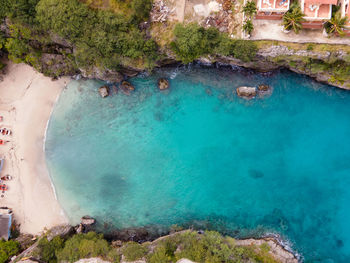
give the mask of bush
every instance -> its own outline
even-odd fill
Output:
[[[149,18],[149,15],[152,8],[152,2],[149,0],[132,0],[131,6],[133,10],[134,14],[134,18],[136,23],[138,23]]]
[[[18,253],[20,249],[20,244],[16,241],[10,240],[8,241],[0,240],[0,263],[4,263],[8,261],[10,258]]]
[[[210,54],[219,43],[221,39],[221,37],[218,30],[214,28],[210,28],[206,30],[195,23],[190,24],[185,26],[181,24],[176,25],[174,30],[175,40],[171,44],[172,49],[180,60],[184,63],[189,63],[203,55]]]
[[[40,240],[38,245],[40,257],[44,262],[49,263],[56,263],[57,261],[57,257],[56,255],[60,249],[61,250],[64,246],[64,241],[61,237],[57,236],[50,241],[48,241],[46,237],[45,237]]]
[[[75,56],[79,65],[83,68],[88,68],[92,66],[107,67],[114,69],[124,62],[124,57],[135,59],[142,59],[145,61],[154,61],[157,57],[157,46],[153,40],[147,40],[145,34],[139,30],[136,24],[130,22],[125,15],[116,14],[110,11],[104,10],[94,10],[77,0],[41,0],[36,8],[37,12],[37,19],[43,28],[54,32],[74,43],[76,47]],[[138,12],[139,20],[149,13],[150,0],[134,0],[131,5],[137,10],[142,10],[142,12]]]
[[[149,250],[145,247],[135,242],[128,242],[123,248],[122,253],[128,261],[134,261],[140,259],[146,255],[148,251]]]
[[[255,56],[258,49],[256,45],[253,41],[245,40],[237,40],[235,43],[233,50],[234,57],[235,57],[245,62],[251,61]]]
[[[58,261],[64,261],[73,262],[77,261],[82,258],[98,257],[107,258],[110,252],[111,248],[106,240],[104,240],[102,234],[97,234],[93,232],[90,232],[86,234],[77,234],[72,237],[66,241],[63,249],[56,254]]]

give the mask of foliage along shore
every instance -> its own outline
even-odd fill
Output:
[[[31,261],[51,263],[66,262],[76,262],[81,259],[95,258],[113,263],[124,262],[153,263],[166,263],[177,262],[182,259],[188,259],[198,263],[203,262],[217,263],[226,262],[232,262],[293,263],[299,262],[295,255],[288,251],[277,241],[273,238],[250,239],[238,240],[228,236],[224,236],[214,231],[201,231],[185,230],[177,232],[173,232],[150,242],[139,243],[132,241],[111,240],[107,241],[103,235],[95,232],[77,233],[70,225],[64,225],[55,227],[34,240],[31,236],[21,235],[15,239],[5,242],[0,243],[0,262],[4,263],[11,259],[11,262],[18,262],[30,259]],[[92,259],[91,263],[97,261]]]
[[[350,47],[346,45],[314,44],[310,43],[302,44],[273,41],[253,41],[229,38],[226,34],[221,33],[215,28],[204,29],[196,24],[163,24],[159,22],[149,22],[149,13],[152,7],[151,0],[111,0],[108,7],[100,7],[99,1],[77,0],[0,0],[0,53],[17,63],[23,62],[29,64],[47,76],[55,78],[62,76],[80,74],[84,77],[100,79],[113,82],[121,82],[124,78],[134,76],[139,72],[175,62],[189,63],[198,59],[213,63],[218,62],[250,68],[262,71],[267,71],[282,67],[313,77],[320,81],[345,89],[350,89]]]

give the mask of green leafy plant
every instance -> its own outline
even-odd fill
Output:
[[[347,22],[347,17],[342,17],[340,12],[336,12],[332,17],[332,18],[325,23],[324,26],[325,29],[328,34],[332,34],[336,33],[340,35],[340,36],[344,36],[345,34],[344,29]]]
[[[8,241],[0,240],[0,263],[4,263],[8,261],[10,258],[18,253],[20,249],[20,245],[17,241],[11,240]]]
[[[243,30],[248,34],[250,35],[253,31],[254,30],[254,26],[251,20],[252,19],[247,19],[249,20],[246,20],[243,26]]]
[[[250,18],[257,13],[257,9],[255,1],[247,1],[243,8],[243,11],[246,16]]]
[[[40,240],[38,245],[40,257],[44,262],[51,263],[56,263],[57,261],[56,253],[64,247],[64,241],[61,237],[57,236],[50,241],[48,241],[46,237],[45,237]]]
[[[65,242],[64,248],[56,253],[57,259],[59,261],[64,261],[73,262],[77,261],[82,258],[98,257],[107,258],[110,252],[111,248],[106,240],[104,239],[102,234],[97,234],[93,232],[90,232],[86,234],[77,234],[72,237]]]
[[[245,62],[252,61],[255,56],[258,49],[256,45],[253,41],[245,40],[236,40],[235,43],[233,50],[234,57],[235,57]]]
[[[140,259],[146,255],[148,251],[148,250],[146,247],[135,242],[128,242],[123,248],[122,252],[126,259],[126,260],[130,261],[134,261]]]
[[[296,33],[300,33],[299,32],[302,28],[302,23],[304,20],[304,15],[298,3],[293,3],[288,11],[284,14],[283,19],[283,25],[286,30],[292,30]]]

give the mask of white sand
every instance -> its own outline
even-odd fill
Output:
[[[30,66],[23,64],[14,64],[6,61],[8,65],[4,79],[0,84],[0,114],[5,118],[0,123],[0,127],[10,128],[13,133],[10,137],[0,135],[0,139],[10,140],[6,145],[0,145],[0,156],[5,157],[5,161],[1,176],[8,174],[15,178],[7,183],[9,188],[0,199],[0,206],[6,206],[12,208],[15,220],[20,224],[21,232],[25,233],[38,234],[46,228],[50,228],[59,224],[67,223],[67,219],[56,198],[54,192],[45,162],[44,145],[44,139],[47,125],[54,104],[60,93],[70,79],[64,78],[54,81],[33,70]]]

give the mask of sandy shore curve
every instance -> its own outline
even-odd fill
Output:
[[[15,221],[20,224],[20,230],[24,233],[38,234],[46,228],[50,228],[57,225],[69,222],[56,198],[45,160],[44,143],[47,126],[53,107],[59,95],[70,79],[64,78],[54,81],[38,72],[26,64],[15,64],[11,62],[6,62],[7,66],[3,79],[0,83],[0,116],[4,117],[0,124],[0,128],[9,128],[12,132],[11,136],[0,135],[0,139],[8,141],[5,145],[0,145],[0,156],[6,159],[0,175],[10,175],[14,178],[7,183],[9,189],[4,193],[0,193],[0,206],[6,206],[13,209]]]

